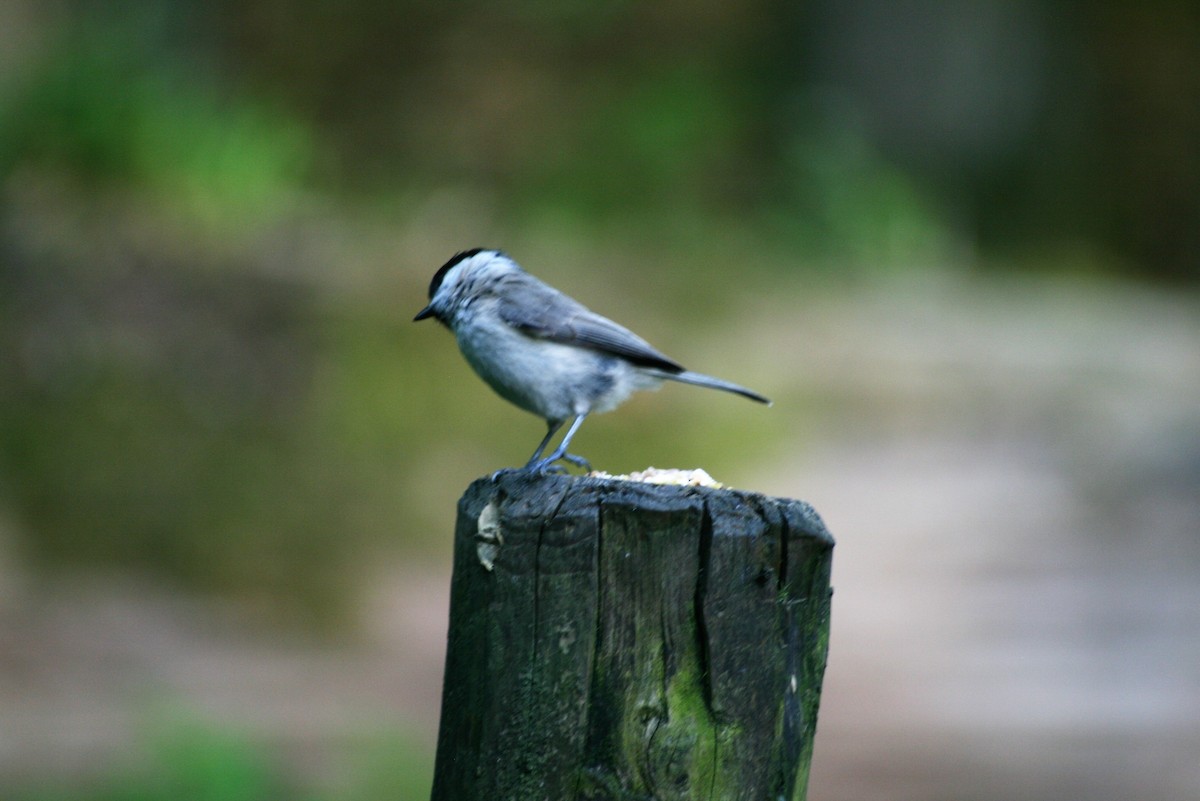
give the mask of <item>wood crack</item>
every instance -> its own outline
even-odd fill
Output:
[[[713,537],[713,526],[708,504],[702,502],[697,576],[693,600],[693,610],[696,632],[696,643],[699,672],[698,678],[702,697],[705,707],[712,719],[716,720],[714,705],[709,631],[705,612]]]

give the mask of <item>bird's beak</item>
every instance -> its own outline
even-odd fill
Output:
[[[434,315],[432,305],[428,305],[420,311],[413,319],[414,322],[426,319]]]

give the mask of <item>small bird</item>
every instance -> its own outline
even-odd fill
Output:
[[[434,274],[429,289],[430,303],[414,316],[414,322],[433,317],[452,331],[467,362],[502,398],[544,419],[549,429],[523,470],[542,473],[561,459],[590,470],[588,460],[567,452],[571,440],[588,414],[611,411],[639,390],[658,389],[665,379],[731,392],[770,406],[768,398],[736,384],[685,369],[632,332],[602,316],[524,271],[514,260],[500,250],[477,248],[456,253]],[[557,448],[547,456],[542,456],[550,440],[568,419],[573,421]]]

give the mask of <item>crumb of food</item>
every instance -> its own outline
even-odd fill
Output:
[[[616,480],[634,481],[646,483],[683,486],[700,486],[712,488],[724,488],[723,484],[713,479],[705,470],[698,468],[690,470],[674,469],[663,469],[648,467],[647,469],[624,475],[614,475],[601,471],[594,471],[588,475],[592,477]]]

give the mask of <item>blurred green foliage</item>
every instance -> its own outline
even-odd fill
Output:
[[[508,248],[533,269],[637,327],[664,347],[698,340],[706,322],[734,328],[740,300],[764,289],[920,268],[965,269],[1019,261],[1041,269],[1110,269],[1193,282],[1200,274],[1200,108],[1189,88],[1200,71],[1197,12],[1176,4],[977,4],[949,12],[875,3],[489,3],[149,0],[44,4],[17,0],[0,19],[0,419],[0,498],[20,524],[23,554],[43,566],[104,564],[156,571],[186,584],[302,609],[306,617],[335,619],[364,565],[389,548],[445,548],[451,505],[468,476],[525,458],[542,426],[489,396],[436,331],[408,326],[432,270],[455,250],[484,243]],[[795,418],[708,418],[702,443],[645,424],[634,404],[620,417],[592,421],[580,436],[604,465],[627,470],[670,454],[700,461],[785,444],[804,424]],[[766,374],[744,357],[747,384]]]
[[[318,455],[320,444],[304,437],[312,428],[303,405],[313,361],[303,302],[294,289],[243,275],[214,282],[183,270],[124,268],[117,272],[90,272],[10,250],[1,300],[5,351],[13,355],[0,369],[0,444],[7,494],[37,535],[24,550],[42,563],[127,565],[160,570],[201,587],[310,598],[315,609],[324,608],[343,593],[331,583],[336,575],[338,519],[313,490],[315,483],[334,493],[341,482]]]
[[[280,764],[266,747],[241,732],[190,716],[153,726],[145,733],[138,757],[130,757],[127,764],[117,764],[85,787],[51,786],[15,792],[12,801],[276,801],[289,798],[298,801],[375,801],[379,799],[418,799],[428,796],[432,777],[432,754],[428,746],[403,733],[381,733],[363,736],[358,753],[339,773],[344,774],[334,790],[321,789],[319,780],[311,776],[305,786],[298,786],[293,773]]]
[[[151,16],[142,3],[142,14],[92,11],[65,28],[0,105],[0,175],[22,170],[62,172],[87,185],[126,185],[201,221],[230,223],[250,214],[259,221],[272,217],[278,203],[300,187],[314,155],[309,128],[274,104],[253,98],[221,81],[198,58],[171,48],[161,29],[163,14]]]
[[[393,564],[448,553],[455,500],[471,478],[526,459],[543,425],[491,396],[432,323],[411,326],[433,269],[458,248],[504,246],[532,270],[634,328],[677,358],[776,396],[769,412],[673,389],[587,423],[576,442],[598,466],[616,472],[671,464],[734,472],[737,464],[803,448],[812,400],[776,358],[794,346],[788,321],[771,322],[772,347],[753,350],[764,296],[799,318],[818,310],[821,284],[920,269],[976,271],[1009,265],[1195,284],[1200,277],[1200,6],[1163,0],[1129,3],[662,2],[217,0],[10,0],[0,5],[0,518],[4,563],[42,571],[133,570],[331,629]],[[151,728],[139,764],[117,765],[90,788],[27,792],[18,801],[171,801],[427,798],[432,755],[403,732],[370,736],[353,776],[332,792],[295,787],[290,769],[244,733],[190,721]]]

